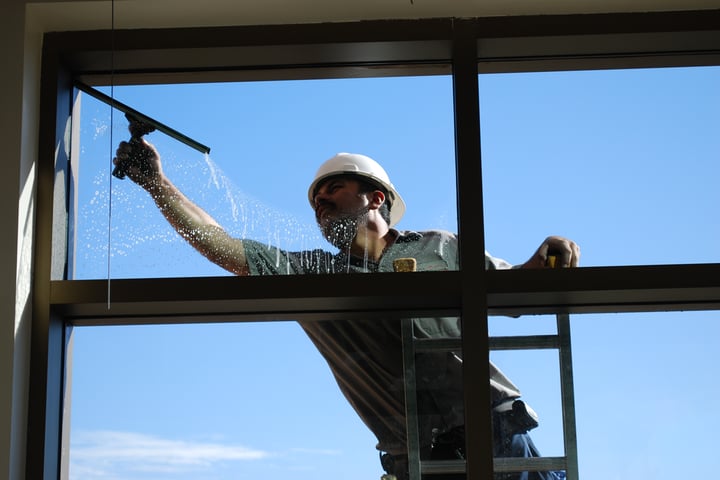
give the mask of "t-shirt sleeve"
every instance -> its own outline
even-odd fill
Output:
[[[513,265],[502,259],[495,257],[491,256],[486,250],[485,253],[485,257],[486,269],[491,270],[509,269],[513,268]]]

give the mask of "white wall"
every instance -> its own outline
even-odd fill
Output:
[[[33,178],[32,167],[36,143],[37,97],[36,93],[37,63],[25,61],[26,51],[32,57],[38,52],[38,45],[30,45],[25,39],[25,2],[18,0],[5,0],[2,9],[0,36],[0,56],[3,60],[3,73],[0,77],[0,142],[3,147],[0,181],[0,197],[6,221],[4,232],[0,237],[0,291],[2,295],[0,303],[0,394],[0,477],[14,480],[24,477],[25,439],[30,322],[31,249],[33,232],[32,205]]]

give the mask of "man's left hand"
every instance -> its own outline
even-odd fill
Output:
[[[577,267],[579,263],[580,253],[580,247],[574,242],[566,238],[558,236],[551,236],[546,238],[530,259],[521,266],[521,268],[560,268]]]

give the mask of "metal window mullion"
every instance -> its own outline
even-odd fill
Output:
[[[467,479],[483,479],[492,478],[493,472],[492,444],[488,361],[489,357],[487,316],[487,301],[485,277],[484,234],[480,156],[480,136],[477,61],[477,47],[475,23],[470,20],[456,19],[453,24],[453,75],[458,203],[461,273],[461,302],[464,379]]]

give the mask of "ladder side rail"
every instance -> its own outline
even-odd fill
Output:
[[[569,314],[565,313],[556,314],[558,336],[560,340],[559,357],[560,368],[564,442],[565,456],[567,460],[566,475],[567,480],[579,480],[575,403],[574,394],[574,384]]]
[[[490,337],[489,341],[491,350],[557,349],[559,354],[565,457],[508,458],[494,458],[495,471],[499,473],[506,472],[555,470],[566,470],[567,480],[578,480],[577,443],[571,344],[568,314],[557,314],[557,335],[502,336]],[[411,480],[420,479],[422,474],[432,474],[465,473],[466,465],[464,460],[434,461],[421,461],[419,453],[419,432],[417,418],[416,380],[415,373],[415,356],[416,352],[439,351],[461,351],[461,343],[460,339],[414,339],[411,319],[402,319],[403,353],[405,376],[409,471]]]
[[[417,341],[414,337],[413,318],[402,318],[401,323],[402,347],[404,375],[405,395],[406,433],[406,442],[408,462],[408,471],[410,480],[421,480],[420,446],[419,427],[417,414],[418,408],[417,400],[415,346]]]

